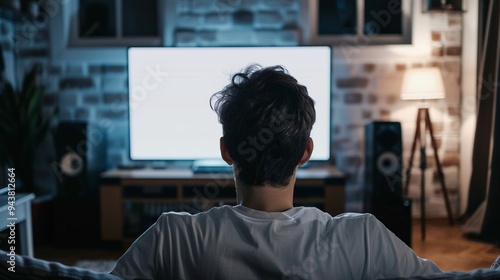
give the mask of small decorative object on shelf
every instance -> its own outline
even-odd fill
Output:
[[[40,14],[40,4],[38,0],[28,0],[26,4],[25,5],[25,9],[28,14],[34,18],[38,17]]]
[[[458,12],[458,13],[467,11],[467,0],[425,0],[423,1],[422,2],[422,10],[424,13],[427,12]]]

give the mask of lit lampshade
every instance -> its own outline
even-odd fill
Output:
[[[442,77],[440,69],[436,67],[427,67],[423,68],[411,68],[406,71],[403,79],[401,95],[401,100],[416,100],[437,99],[441,99],[445,97],[445,91]]]

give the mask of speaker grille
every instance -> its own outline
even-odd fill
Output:
[[[105,154],[106,140],[105,133],[98,126],[90,124],[86,122],[61,122],[58,126],[56,134],[56,143],[57,161],[53,167],[57,175],[59,183],[58,193],[60,197],[71,198],[80,198],[84,197],[97,199],[98,192],[99,174],[105,170],[106,166],[106,158]]]
[[[365,211],[370,211],[374,204],[380,203],[384,204],[390,202],[402,200],[402,150],[401,127],[400,122],[373,122],[365,126]]]

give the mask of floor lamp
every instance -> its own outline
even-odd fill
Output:
[[[450,225],[453,225],[453,220],[442,168],[439,158],[431,120],[430,121],[429,109],[425,102],[429,99],[441,99],[445,97],[445,93],[442,76],[438,67],[426,67],[424,68],[411,68],[406,71],[403,80],[401,98],[403,100],[423,100],[422,105],[418,110],[415,133],[412,145],[408,167],[406,173],[406,179],[404,187],[405,194],[408,194],[408,189],[411,176],[411,172],[414,156],[418,141],[420,154],[421,188],[421,238],[425,241],[425,171],[427,168],[426,152],[427,144],[427,132],[429,132],[434,158],[441,187],[444,199],[448,218]]]

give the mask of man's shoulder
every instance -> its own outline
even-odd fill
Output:
[[[309,220],[321,220],[326,223],[333,224],[363,224],[372,223],[377,220],[372,214],[366,213],[360,213],[348,212],[333,216],[315,207],[294,207],[294,211],[289,212],[289,218],[293,220],[300,220],[304,221]],[[236,219],[244,217],[243,216],[240,208],[240,212],[232,206],[226,205],[218,207],[214,207],[208,210],[197,213],[179,212],[166,212],[161,215],[159,219],[160,223],[164,222],[171,223],[185,223],[208,222],[208,221],[215,222],[228,219]]]
[[[334,216],[331,221],[331,225],[335,225],[332,227],[337,230],[341,229],[341,231],[362,231],[367,229],[370,231],[375,228],[379,228],[381,224],[375,216],[369,213],[359,213],[347,212]]]
[[[214,207],[206,211],[201,211],[196,213],[192,213],[180,211],[181,212],[173,211],[165,212],[160,215],[160,220],[195,220],[204,219],[208,218],[215,217],[222,215],[225,213],[232,212],[232,207],[225,205],[226,206]]]
[[[355,224],[367,226],[371,226],[375,225],[378,221],[376,217],[373,215],[369,213],[361,213],[348,212],[333,216],[332,220],[337,222],[340,224],[344,223],[345,224]]]
[[[346,212],[332,217],[336,219],[353,220],[361,220],[366,219],[364,220],[374,219],[375,217],[370,213],[362,213],[350,212]]]
[[[302,207],[305,214],[320,217],[324,217],[337,221],[341,220],[342,221],[347,221],[354,220],[356,221],[376,219],[372,214],[368,213],[364,213],[346,212],[333,216],[332,215],[317,208],[313,207]]]

